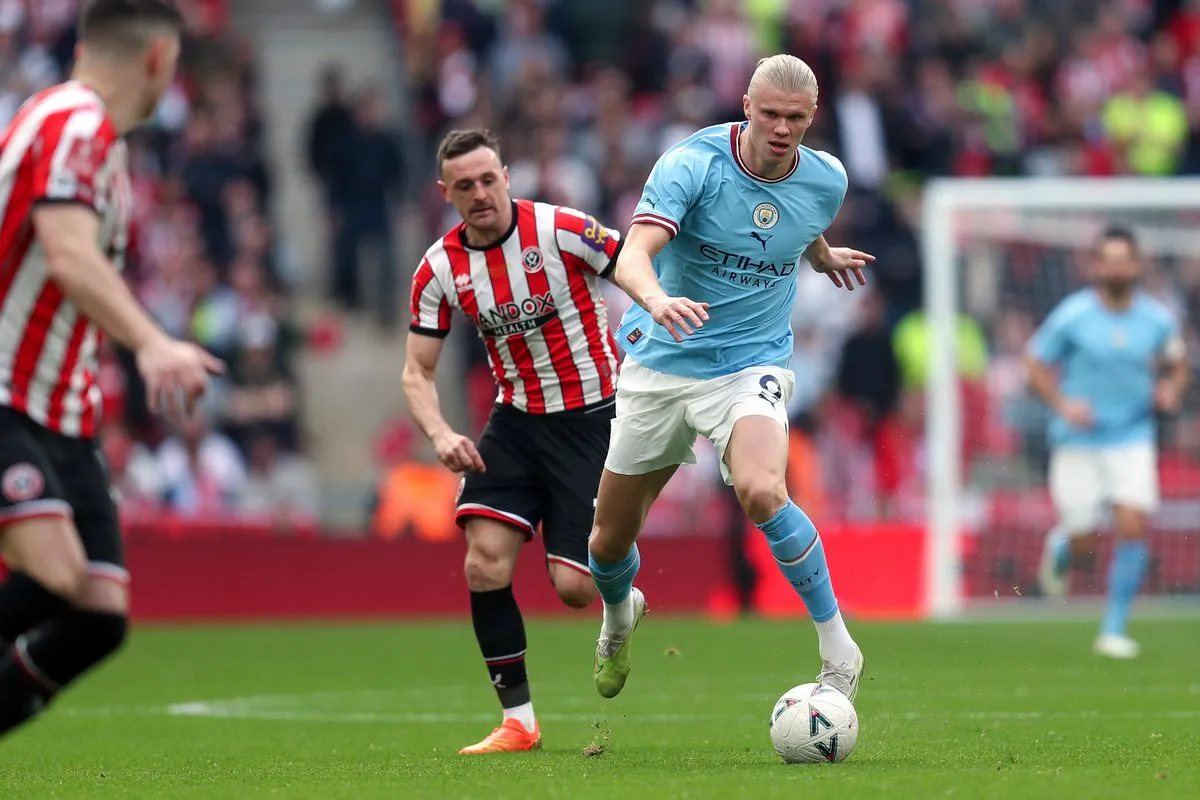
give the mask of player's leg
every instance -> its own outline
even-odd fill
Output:
[[[602,696],[611,698],[620,692],[628,678],[631,667],[631,636],[648,609],[645,597],[633,584],[641,565],[641,560],[636,541],[650,508],[677,468],[678,464],[659,468],[644,474],[625,475],[605,469],[598,488],[596,515],[588,545],[591,576],[603,601],[603,621],[594,656],[594,677],[597,689]]]
[[[1098,654],[1114,658],[1134,658],[1140,653],[1140,646],[1126,634],[1129,615],[1144,578],[1148,561],[1148,545],[1146,539],[1149,517],[1159,506],[1159,491],[1155,450],[1150,443],[1110,449],[1104,453],[1105,487],[1113,505],[1113,524],[1115,539],[1108,577],[1107,606],[1100,633],[1094,646]]]
[[[861,652],[849,633],[839,610],[819,533],[811,520],[788,496],[786,477],[788,446],[787,432],[775,418],[755,414],[740,417],[733,425],[725,458],[735,491],[746,513],[767,538],[778,567],[802,599],[816,627],[823,666],[818,682],[835,687],[852,699],[857,692],[863,663]]]
[[[469,591],[473,626],[489,679],[495,690],[503,712],[502,724],[480,742],[461,749],[460,754],[524,751],[540,745],[540,736],[534,712],[525,661],[526,637],[521,611],[514,596],[512,582],[515,565],[523,543],[534,536],[542,515],[542,491],[525,445],[524,416],[513,410],[496,408],[478,445],[488,471],[469,474],[465,477],[456,512],[456,521],[465,528],[467,547],[464,569]]]
[[[71,530],[80,578],[72,589],[71,605],[35,628],[20,634],[0,668],[0,732],[7,731],[34,716],[62,690],[119,649],[126,636],[128,607],[127,578],[117,512],[111,495],[107,475],[91,443],[62,439],[45,443],[52,451],[51,460],[74,514],[75,528]],[[59,525],[71,526],[60,520]]]
[[[608,449],[615,406],[610,400],[606,406],[567,412],[545,419],[535,435],[540,479],[546,490],[546,511],[542,526],[548,573],[559,597],[567,606],[577,609],[587,608],[595,599],[597,590],[589,568],[588,539],[593,526],[598,486]]]
[[[1051,453],[1049,471],[1049,491],[1058,515],[1058,525],[1046,535],[1038,574],[1038,583],[1043,594],[1050,597],[1060,597],[1066,594],[1068,573],[1071,563],[1091,547],[1102,517],[1103,503],[1101,459],[1097,450],[1087,448],[1057,447]]]
[[[600,695],[613,698],[623,688],[630,670],[630,637],[647,610],[644,595],[632,585],[641,565],[636,540],[653,503],[680,464],[695,462],[693,450],[696,434],[686,417],[687,398],[700,382],[664,375],[626,360],[618,386],[616,415],[611,427],[611,439],[597,493],[595,515],[588,546],[589,569],[603,602],[603,621],[594,656],[594,678]]]
[[[503,718],[500,728],[479,743],[463,749],[465,754],[533,749],[538,743],[538,732],[525,661],[527,644],[522,615],[513,593],[512,578],[518,556],[530,533],[492,519],[476,517],[466,520],[467,555],[465,565],[473,627],[489,678],[500,702]]]
[[[73,526],[71,509],[63,494],[63,488],[32,422],[9,409],[0,409],[0,553],[6,560],[8,575],[0,584],[0,657],[18,636],[65,609],[83,581],[85,558]]]
[[[727,482],[731,483],[744,510],[766,537],[779,568],[803,600],[816,626],[823,667],[817,681],[838,689],[852,699],[857,692],[863,667],[863,655],[850,635],[840,613],[818,531],[808,516],[789,498],[786,477],[789,444],[786,405],[794,385],[794,377],[787,369],[750,369],[711,383],[711,389],[691,406],[700,433],[711,438],[720,455]]]

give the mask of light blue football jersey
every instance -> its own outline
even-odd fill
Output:
[[[774,365],[786,368],[793,354],[791,316],[797,289],[796,269],[807,268],[801,254],[828,228],[841,207],[847,188],[846,170],[834,156],[800,146],[792,170],[775,181],[756,177],[743,165],[738,152],[738,135],[744,124],[730,123],[704,128],[662,154],[652,171],[632,221],[661,225],[674,235],[653,262],[662,287],[668,294],[708,303],[710,317],[703,327],[678,343],[636,303],[625,313],[619,331],[623,348],[637,363],[667,374],[702,379],[732,374],[748,367]]]
[[[1064,445],[1098,447],[1155,440],[1154,392],[1160,358],[1180,335],[1179,326],[1163,305],[1142,294],[1136,295],[1130,307],[1117,312],[1105,306],[1095,291],[1087,288],[1068,296],[1056,306],[1032,337],[1030,345],[1031,354],[1042,362],[1059,368],[1059,391],[1062,396],[1084,400],[1091,406],[1095,425],[1087,429],[1074,428],[1055,413],[1049,424],[1049,440],[1054,447]]]

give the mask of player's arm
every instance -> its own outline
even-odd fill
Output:
[[[402,386],[408,409],[414,420],[433,446],[440,461],[454,472],[470,470],[484,471],[484,464],[471,440],[455,432],[442,415],[435,382],[436,371],[445,339],[451,328],[451,308],[443,283],[429,260],[424,258],[413,274],[410,311],[411,315],[410,333],[406,341],[406,359],[402,374]]]
[[[432,444],[439,459],[445,466],[456,472],[485,470],[485,466],[474,444],[469,438],[455,432],[442,415],[435,380],[436,371],[445,339],[412,331],[406,339],[406,358],[402,376],[403,391],[407,407],[415,422]]]
[[[805,251],[803,255],[815,271],[827,274],[836,287],[854,291],[853,276],[861,286],[866,284],[863,268],[876,260],[874,256],[865,252],[843,247],[831,248],[822,233]]]
[[[656,276],[652,260],[671,239],[671,232],[656,224],[635,222],[631,227],[618,256],[611,280],[651,315],[655,322],[663,326],[677,342],[681,342],[684,336],[703,326],[703,322],[708,319],[708,304],[694,301],[684,297],[670,297],[663,289]]]
[[[1157,410],[1168,413],[1173,413],[1179,409],[1190,378],[1190,366],[1187,356],[1185,343],[1181,333],[1175,328],[1169,332],[1160,360],[1164,368],[1164,372],[1157,383],[1155,395],[1155,403]]]
[[[164,398],[170,402],[182,391],[188,410],[205,390],[207,373],[220,374],[224,368],[222,362],[198,347],[171,339],[139,304],[118,272],[99,250],[100,221],[93,208],[76,202],[44,203],[35,206],[32,217],[35,235],[45,257],[48,276],[81,313],[115,340],[136,353],[139,369],[146,381],[151,410],[158,411]]]
[[[1066,355],[1070,347],[1067,329],[1071,313],[1063,305],[1055,309],[1030,340],[1025,356],[1026,371],[1031,388],[1055,413],[1062,417],[1073,427],[1082,428],[1090,427],[1093,419],[1090,405],[1082,399],[1066,397],[1061,393],[1057,366]]]
[[[815,271],[827,274],[836,287],[854,291],[854,278],[861,285],[866,286],[865,276],[862,271],[868,263],[876,261],[874,256],[864,252],[845,247],[831,248],[823,234],[815,239],[804,251],[803,256]],[[842,205],[848,186],[848,182],[844,166],[834,155],[818,150],[816,155],[834,169],[833,175],[838,181],[837,185],[840,190],[829,194],[826,198],[830,206],[831,218],[835,217]]]
[[[657,278],[652,261],[671,239],[671,233],[659,225],[648,223],[633,223],[617,259],[612,281],[650,314],[657,324],[663,325],[677,342],[701,327],[708,318],[708,304],[696,302],[684,297],[671,297],[663,289]]]

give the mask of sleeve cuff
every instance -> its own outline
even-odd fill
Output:
[[[624,245],[624,239],[621,239],[618,243],[617,249],[603,270],[599,273],[599,277],[603,279],[609,279],[616,269],[617,262]]]
[[[657,225],[667,230],[673,239],[679,232],[679,224],[673,220],[663,216],[644,212],[635,214],[631,220],[631,224],[652,224]]]
[[[446,338],[450,332],[448,328],[444,330],[435,328],[430,328],[417,325],[411,325],[409,331],[413,333],[434,338]]]
[[[32,203],[33,207],[44,205],[76,205],[87,209],[99,214],[99,212],[93,204],[80,198],[61,198],[44,196],[35,199]]]

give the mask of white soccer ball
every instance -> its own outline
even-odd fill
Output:
[[[788,763],[840,762],[849,756],[856,744],[858,732],[857,714],[850,700],[838,690],[809,682],[790,689],[777,701],[771,713],[770,733],[776,752]]]

